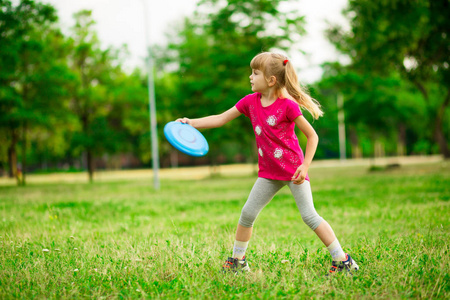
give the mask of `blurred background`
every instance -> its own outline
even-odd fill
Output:
[[[440,155],[449,159],[450,116],[449,31],[449,0],[383,1],[344,0],[298,1],[266,0],[252,1],[232,0],[146,1],[104,0],[88,1],[49,0],[45,1],[17,0],[0,0],[0,177],[17,178],[18,185],[25,185],[27,173],[87,172],[92,182],[95,170],[143,169],[154,166],[151,144],[148,73],[152,69],[156,110],[159,165],[163,168],[182,166],[257,163],[253,131],[249,119],[241,117],[219,129],[202,131],[210,144],[210,152],[204,158],[192,158],[178,152],[164,139],[163,128],[166,123],[180,117],[200,117],[225,111],[250,92],[250,59],[263,50],[285,53],[294,62],[302,84],[322,105],[325,116],[315,121],[305,112],[320,138],[315,160]],[[306,143],[303,135],[299,133],[301,145]]]

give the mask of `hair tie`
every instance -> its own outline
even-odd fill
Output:
[[[286,66],[286,65],[289,60],[287,59],[283,61],[283,65]]]

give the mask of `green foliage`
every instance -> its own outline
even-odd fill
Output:
[[[147,82],[145,74],[139,69],[128,75],[121,68],[123,49],[102,48],[94,30],[91,12],[81,11],[75,15],[76,24],[68,38],[58,30],[56,11],[52,6],[29,0],[14,1],[0,0],[0,163],[0,174],[8,168],[8,174],[19,177],[16,167],[21,160],[22,171],[53,168],[85,169],[85,157],[91,179],[97,161],[103,164],[99,167],[118,168],[124,156],[138,158],[138,166],[151,162]],[[352,26],[349,33],[335,27],[328,32],[330,39],[342,53],[350,57],[352,63],[346,67],[333,62],[324,65],[325,74],[322,80],[311,87],[311,94],[320,101],[325,112],[324,118],[314,121],[306,114],[321,138],[316,158],[337,157],[339,153],[336,98],[339,93],[344,96],[349,156],[359,149],[363,156],[373,156],[375,144],[384,143],[387,155],[398,154],[397,146],[405,146],[407,154],[445,153],[450,119],[448,83],[448,1],[366,1],[352,0],[346,13]],[[296,11],[283,11],[285,1],[202,0],[194,14],[182,21],[169,38],[169,44],[152,47],[156,56],[156,99],[161,160],[163,166],[175,165],[178,152],[163,139],[163,128],[166,123],[182,116],[194,118],[224,112],[251,91],[249,84],[250,60],[259,52],[272,50],[290,52],[304,33],[305,19]],[[181,155],[180,164],[194,164],[255,161],[254,139],[249,120],[243,116],[220,128],[203,132],[211,145],[207,158],[196,159]],[[300,144],[304,147],[306,140],[299,131]]]
[[[333,119],[337,114],[336,96],[340,93],[345,100],[344,106],[345,120],[351,143],[362,145],[364,139],[371,140],[368,151],[363,151],[366,157],[372,155],[374,141],[384,138],[388,154],[397,154],[397,142],[405,143],[407,154],[416,153],[414,145],[423,139],[432,141],[432,134],[424,129],[422,125],[430,122],[430,116],[425,114],[426,106],[420,93],[408,82],[403,79],[398,73],[394,73],[389,76],[377,76],[371,73],[362,73],[352,66],[344,66],[329,63],[325,65],[325,72],[321,81],[316,84],[317,93],[327,114],[326,119]],[[410,138],[401,137],[403,129]],[[334,119],[333,127],[337,131],[337,119]],[[330,135],[325,132],[319,135],[326,137]],[[357,132],[357,137],[352,137],[353,132]],[[321,131],[320,121],[317,130]],[[337,137],[337,132],[331,135]],[[422,122],[417,122],[418,118]]]
[[[22,171],[27,170],[26,161],[43,168],[63,162],[71,164],[86,152],[91,179],[94,168],[94,158],[106,154],[136,152],[137,147],[132,147],[145,131],[138,131],[130,125],[138,110],[145,113],[145,88],[138,74],[127,75],[121,70],[119,58],[120,50],[110,49],[102,50],[96,34],[92,29],[93,21],[88,10],[75,14],[76,22],[71,39],[64,37],[55,26],[56,12],[51,6],[25,0],[14,6],[8,1],[1,1],[0,21],[0,30],[3,46],[0,52],[0,107],[1,111],[0,130],[5,137],[5,142],[0,145],[0,163],[8,162],[11,176],[16,176],[17,157],[22,157]],[[22,146],[22,153],[16,155],[16,146]],[[31,151],[26,151],[30,145]],[[143,122],[142,118],[136,121]]]
[[[145,79],[138,69],[131,74],[120,73],[114,81],[114,85],[109,87],[113,101],[110,103],[112,107],[108,117],[108,121],[111,132],[114,136],[107,136],[111,143],[115,143],[114,153],[133,153],[144,162],[148,162],[150,143],[149,123],[148,100],[148,93]],[[141,150],[140,144],[144,142],[144,151]]]
[[[251,71],[249,65],[252,58],[263,50],[268,51],[275,48],[286,49],[292,45],[292,41],[303,32],[303,19],[297,12],[283,13],[279,11],[278,7],[282,1],[261,1],[253,2],[238,0],[223,1],[200,1],[198,12],[191,18],[185,19],[181,29],[164,50],[158,56],[159,65],[167,65],[163,78],[167,80],[174,91],[163,89],[163,93],[158,95],[158,112],[170,108],[170,115],[164,116],[164,121],[184,116],[193,118],[219,114],[235,105],[237,101],[251,92],[248,77]],[[250,157],[253,152],[253,133],[246,119],[241,117],[222,128],[204,132],[210,145],[210,156],[215,163],[220,154],[225,155],[224,148],[231,148]],[[207,14],[201,13],[202,9],[211,12]]]
[[[369,82],[389,80],[390,75],[399,74],[417,89],[422,95],[422,99],[415,97],[415,102],[424,101],[420,106],[426,108],[421,111],[422,123],[439,147],[442,154],[450,158],[448,135],[448,120],[444,117],[448,112],[450,101],[450,74],[448,49],[449,45],[448,28],[450,28],[450,6],[447,0],[433,1],[429,0],[407,1],[400,0],[390,1],[375,1],[351,0],[345,14],[350,21],[351,29],[347,32],[338,27],[329,30],[329,38],[337,48],[352,59],[351,69],[357,72],[357,76],[363,78],[371,78]],[[381,82],[383,87],[389,87],[389,82]],[[402,112],[405,108],[401,105],[396,105]]]
[[[8,160],[11,175],[16,176],[15,168],[17,161],[16,147],[20,145],[22,150],[21,157],[22,170],[26,170],[26,161],[28,144],[40,141],[47,145],[52,139],[61,141],[61,138],[55,135],[62,132],[57,130],[54,134],[42,135],[42,131],[47,131],[51,128],[63,125],[67,118],[65,111],[68,103],[63,100],[68,96],[67,84],[72,78],[65,63],[65,57],[67,53],[66,41],[54,24],[57,20],[56,12],[52,6],[42,4],[27,0],[23,0],[14,7],[10,1],[1,1],[0,20],[0,32],[2,48],[0,52],[0,107],[1,111],[0,130],[6,134],[8,141],[2,147],[8,147],[8,158],[1,157],[0,160]],[[25,184],[25,177],[18,178],[19,184]],[[61,152],[63,145],[59,145],[59,149],[51,152]]]
[[[242,208],[255,179],[250,177],[226,177],[196,181],[176,178],[162,182],[162,190],[155,192],[145,179],[130,179],[92,184],[73,184],[47,183],[20,188],[9,186],[0,187],[1,210],[0,219],[0,298],[134,298],[169,299],[189,298],[202,299],[228,299],[235,298],[256,299],[293,298],[389,299],[394,298],[446,299],[450,296],[449,253],[448,236],[450,232],[449,211],[450,180],[449,163],[412,165],[372,173],[362,167],[310,168],[316,209],[332,226],[345,250],[352,254],[362,270],[353,277],[340,276],[324,277],[332,262],[329,253],[312,231],[303,223],[289,189],[283,188],[259,216],[246,254],[252,270],[251,274],[238,277],[220,272],[221,265],[231,253],[236,225]]]
[[[71,108],[76,115],[80,124],[80,130],[74,133],[72,137],[73,149],[77,150],[73,155],[79,155],[84,151],[87,156],[87,162],[89,177],[92,182],[95,165],[94,159],[106,153],[112,154],[131,150],[126,144],[128,129],[132,129],[127,115],[130,111],[129,107],[138,101],[142,104],[143,97],[142,87],[133,82],[136,76],[128,78],[123,72],[119,62],[119,51],[110,48],[102,50],[96,34],[92,29],[94,22],[89,11],[81,11],[75,15],[76,24],[73,30],[73,51],[69,59],[73,72],[77,75],[71,101]],[[133,108],[136,110],[142,108],[142,105]],[[122,146],[119,141],[123,142]]]

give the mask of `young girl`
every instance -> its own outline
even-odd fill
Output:
[[[317,235],[328,249],[332,257],[332,266],[329,273],[339,272],[346,270],[350,275],[352,270],[357,271],[359,267],[350,256],[343,251],[331,227],[315,210],[308,175],[308,170],[316,150],[318,142],[318,137],[314,129],[303,116],[300,107],[309,111],[315,119],[323,115],[319,104],[301,89],[294,69],[290,61],[283,55],[265,52],[260,54],[253,58],[250,64],[252,71],[250,82],[253,93],[242,98],[235,106],[221,114],[195,119],[181,118],[176,121],[187,123],[196,128],[215,128],[221,126],[243,114],[250,118],[255,134],[258,151],[258,158],[259,168],[258,177],[242,210],[237,228],[232,257],[229,257],[223,266],[223,271],[242,272],[250,270],[245,257],[245,253],[252,234],[253,225],[258,215],[280,189],[287,185],[291,190],[303,220]],[[304,156],[294,131],[295,125],[307,136],[306,155]]]

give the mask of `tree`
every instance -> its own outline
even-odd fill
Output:
[[[115,80],[115,84],[111,88],[112,101],[111,102],[111,110],[107,117],[108,124],[114,133],[114,137],[116,141],[114,149],[109,149],[119,153],[131,153],[145,163],[149,162],[151,157],[150,152],[150,140],[148,98],[148,91],[146,79],[137,68],[132,74],[122,74]]]
[[[75,14],[76,24],[73,30],[73,52],[70,57],[70,64],[73,71],[77,75],[75,87],[72,92],[72,96],[71,107],[78,118],[81,125],[81,130],[73,135],[73,147],[81,149],[86,152],[88,174],[90,182],[92,182],[95,168],[94,162],[94,158],[114,147],[118,141],[114,139],[114,130],[108,125],[107,117],[112,108],[112,98],[111,89],[114,85],[115,80],[121,75],[121,69],[118,59],[118,53],[112,49],[102,50],[97,36],[92,27],[95,23],[91,16],[91,11],[84,10]]]
[[[16,6],[12,6],[11,1],[1,1],[0,20],[0,33],[2,48],[0,52],[0,93],[2,117],[0,121],[0,126],[7,134],[7,138],[9,142],[8,151],[9,175],[18,177],[18,183],[24,185],[27,162],[27,149],[30,133],[35,132],[43,128],[49,128],[55,124],[56,117],[64,107],[63,99],[67,94],[66,85],[69,75],[65,62],[65,39],[54,25],[57,19],[54,7],[27,0],[23,0]],[[22,147],[21,159],[21,173],[16,169],[17,157],[16,146],[20,143]]]
[[[333,100],[323,105],[328,115],[329,106],[336,107],[336,94],[340,93],[345,99],[344,109],[345,113],[346,128],[349,135],[353,156],[358,157],[363,154],[373,155],[373,146],[380,143],[388,146],[388,153],[403,155],[406,151],[405,147],[408,146],[409,152],[413,151],[414,141],[410,141],[407,146],[406,133],[412,132],[417,136],[421,136],[416,120],[424,110],[420,105],[421,97],[412,87],[410,83],[406,81],[397,73],[381,76],[361,72],[352,66],[343,66],[337,63],[329,63],[324,65],[324,74],[322,79],[317,85],[320,92],[331,91]],[[370,152],[365,149],[364,154],[361,148],[361,144],[364,139],[370,141]],[[428,118],[423,121],[427,122]]]
[[[423,126],[423,128],[433,128],[434,138],[444,156],[450,158],[450,153],[445,132],[446,125],[445,121],[446,111],[450,103],[449,37],[448,32],[450,25],[450,4],[448,0],[422,0],[406,1],[400,0],[386,1],[378,0],[374,1],[356,0],[351,0],[345,13],[350,20],[351,29],[348,33],[337,27],[330,31],[329,37],[339,50],[346,54],[351,58],[353,66],[362,72],[366,73],[386,75],[393,72],[397,72],[414,85],[422,95],[429,115],[431,124]]]
[[[178,81],[174,85],[179,91],[173,95],[172,113],[174,117],[186,116],[191,117],[198,117],[220,113],[233,106],[240,99],[247,94],[251,93],[248,77],[251,71],[249,64],[252,58],[262,51],[269,51],[275,49],[288,49],[304,31],[303,27],[304,21],[297,12],[282,13],[277,7],[284,1],[264,0],[256,1],[230,0],[226,1],[204,0],[199,3],[199,11],[191,19],[186,19],[176,37],[174,37],[162,56],[158,61],[162,62],[166,61],[173,71],[167,71],[174,74],[173,78]],[[246,118],[240,118],[221,128],[205,133],[209,142],[213,165],[218,159],[219,155],[226,154],[224,149],[230,149],[230,153],[254,153],[252,131]],[[200,13],[203,9],[210,13]]]

